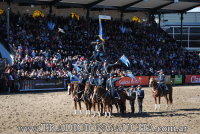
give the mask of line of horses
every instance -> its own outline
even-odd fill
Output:
[[[86,107],[86,115],[90,115],[93,114],[93,116],[97,116],[96,115],[100,116],[104,113],[106,118],[107,116],[111,117],[113,109],[113,105],[115,105],[117,110],[117,112],[122,114],[126,113],[126,100],[130,100],[130,101],[134,102],[136,98],[136,94],[132,94],[132,96],[128,96],[126,90],[118,90],[118,93],[120,97],[120,99],[115,99],[109,95],[107,90],[104,88],[100,86],[96,86],[88,84],[89,83],[84,84],[80,83],[68,83],[68,94],[71,95],[72,99],[73,99],[74,103],[75,114],[77,114],[77,108],[79,105],[80,114],[82,114],[82,111],[81,102],[85,102],[84,103]],[[150,81],[149,85],[152,86],[152,96],[154,97],[155,101],[155,109],[158,110],[160,109],[160,97],[164,96],[167,102],[167,108],[169,103],[172,104],[172,86],[168,85],[169,92],[161,92],[160,88],[159,90],[158,88],[158,84],[155,79],[150,79]],[[133,103],[129,103],[133,105],[135,104]],[[158,101],[157,103],[157,99],[158,97]],[[93,111],[92,113],[92,109],[93,107]]]

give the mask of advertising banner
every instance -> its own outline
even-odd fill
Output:
[[[174,84],[182,84],[183,83],[182,78],[183,78],[182,75],[175,75],[175,79]]]
[[[149,83],[149,76],[136,76],[136,79],[135,80],[129,77],[124,77],[118,81],[115,82],[115,85],[118,86],[124,86],[139,85],[148,85]]]
[[[56,79],[52,80],[26,80],[20,81],[20,84],[19,91],[28,91],[43,90],[53,90],[64,89],[66,86],[64,80],[59,79]]]
[[[195,84],[200,83],[200,75],[186,75],[185,78],[185,83],[189,84],[193,84],[191,83]]]

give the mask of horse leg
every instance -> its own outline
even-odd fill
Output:
[[[86,101],[84,101],[86,108],[86,115],[87,115],[89,111],[88,110],[88,105]]]
[[[119,113],[119,107],[118,103],[115,103],[116,109],[117,109],[117,113]]]
[[[104,106],[105,117],[107,117],[107,105],[105,103]]]
[[[157,97],[154,97],[155,103],[155,109],[156,111],[158,107],[157,104]]]
[[[170,105],[170,109],[171,111],[173,107],[172,103],[173,105],[173,97],[172,99],[173,88],[171,87],[168,89],[170,90],[169,93],[169,99]]]
[[[69,85],[68,86],[68,95],[72,94],[71,93],[71,89]]]
[[[75,100],[74,102],[75,114],[77,114],[77,102]]]
[[[165,97],[167,103],[166,107],[166,111],[168,108],[168,103],[169,101],[167,95],[163,96]]]
[[[79,101],[78,104],[79,104],[80,114],[82,114],[81,103],[81,101]]]
[[[101,116],[100,111],[100,107],[101,109],[100,104],[101,103],[96,104],[98,105],[98,112],[99,118]]]
[[[101,114],[104,112],[103,104],[101,103],[100,103],[101,111],[100,110]]]
[[[158,100],[158,111],[160,111],[160,109],[161,97],[159,95]]]
[[[111,117],[112,111],[112,105],[107,105],[108,113],[109,117]]]
[[[126,100],[124,100],[123,103],[123,112],[126,113]]]
[[[93,117],[97,116],[96,115],[96,103],[94,101],[93,105],[93,109],[94,113]]]
[[[89,102],[88,107],[89,107],[88,110],[89,116],[91,114],[92,102]]]

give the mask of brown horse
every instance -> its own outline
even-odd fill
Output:
[[[104,109],[105,115],[106,118],[107,116],[107,112],[110,118],[111,117],[112,105],[112,98],[109,94],[108,96],[108,91],[104,88],[99,86],[95,86],[93,96],[92,98],[92,102],[94,110],[94,115],[95,117],[96,113],[95,111],[97,110],[95,108],[97,103],[98,107],[98,112],[99,116],[101,115],[100,113],[100,107],[103,103],[103,109],[101,109],[102,112]]]
[[[80,114],[82,114],[81,105],[82,97],[84,90],[84,84],[78,83],[76,83],[72,84],[74,85],[72,93],[72,97],[74,101],[75,115],[77,111],[77,102],[79,104]]]
[[[152,96],[154,97],[155,103],[155,110],[158,110],[156,109],[160,110],[160,103],[161,97],[165,97],[167,103],[167,107],[165,108],[168,108],[168,105],[170,102],[171,106],[172,109],[173,98],[172,97],[173,89],[171,85],[167,85],[168,89],[168,92],[164,91],[163,93],[161,88],[159,88],[159,85],[157,81],[153,78],[151,78],[149,84],[150,87],[151,85],[152,89]],[[157,103],[157,99],[158,97],[158,101]]]
[[[92,98],[94,87],[93,85],[89,84],[86,83],[85,88],[83,95],[83,100],[86,106],[86,115],[89,114],[90,116],[91,112],[92,102]]]
[[[120,113],[124,114],[125,112],[126,114],[126,100],[130,100],[130,98],[127,94],[125,90],[118,90],[118,91],[120,97],[120,101],[119,99],[117,103],[119,104],[120,109]]]
[[[102,113],[104,109],[105,115],[106,118],[108,113],[109,117],[111,117],[112,111],[112,105],[113,103],[116,107],[118,113],[119,111],[119,106],[120,108],[120,112],[123,113],[121,114],[126,113],[126,99],[130,99],[129,98],[126,92],[127,91],[121,90],[118,91],[120,97],[120,101],[119,99],[115,99],[113,100],[111,96],[110,96],[108,92],[105,88],[98,86],[97,85],[94,89],[93,99],[92,99],[94,111],[96,111],[95,107],[97,102],[98,106],[98,113],[100,117],[100,113]],[[101,107],[101,112],[100,110]]]

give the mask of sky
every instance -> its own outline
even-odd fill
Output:
[[[200,12],[200,6],[198,7],[188,11],[189,12]]]

